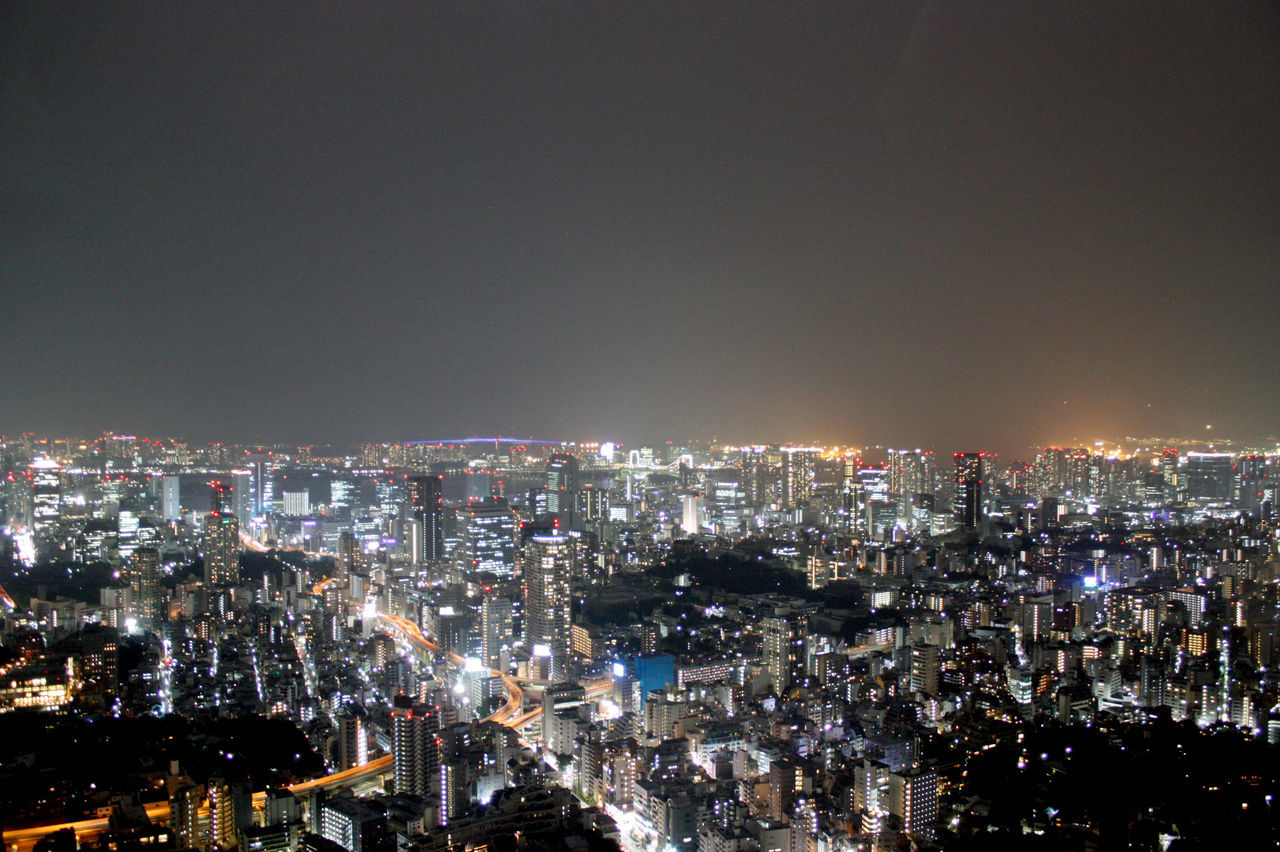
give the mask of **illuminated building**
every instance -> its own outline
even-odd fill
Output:
[[[308,490],[290,491],[285,490],[283,494],[283,514],[287,517],[305,517],[311,514],[310,494]]]
[[[16,710],[56,710],[70,704],[80,686],[73,658],[39,661],[25,666],[15,662],[7,668],[0,666],[0,713]]]
[[[900,498],[909,496],[916,493],[933,494],[935,474],[933,452],[921,450],[904,450],[888,449],[889,493]]]
[[[50,532],[60,519],[61,488],[60,466],[53,460],[43,456],[36,459],[30,464],[31,476],[32,514],[34,531],[39,536]]]
[[[231,471],[232,483],[231,512],[236,515],[242,529],[248,529],[254,513],[254,507],[253,476],[252,471],[245,469]]]
[[[568,537],[557,535],[535,535],[525,544],[524,572],[525,606],[525,645],[531,647],[544,644],[550,651],[552,680],[560,680],[566,676],[571,640],[571,601],[570,586],[575,555],[575,542]]]
[[[546,488],[547,510],[549,514],[567,514],[569,526],[574,523],[574,503],[578,486],[578,461],[571,453],[555,452],[549,457],[546,466]]]
[[[180,494],[180,477],[176,475],[167,475],[162,478],[161,485],[161,516],[167,522],[173,522],[181,520]]]
[[[176,836],[179,848],[190,849],[200,847],[200,807],[203,797],[201,789],[196,785],[187,783],[176,787],[169,796],[170,812],[169,825]]]
[[[1263,502],[1269,499],[1268,492],[1272,485],[1269,474],[1269,463],[1266,455],[1252,454],[1239,457],[1236,463],[1236,472],[1238,501],[1240,508],[1255,513],[1261,506]]]
[[[921,695],[932,696],[938,694],[939,679],[940,671],[937,645],[913,645],[910,650],[910,690],[914,693]]]
[[[890,812],[899,817],[904,832],[918,834],[932,829],[938,817],[938,776],[931,770],[917,770],[907,773],[891,773],[889,777],[888,802]]]
[[[746,503],[751,506],[762,506],[768,501],[769,488],[772,478],[765,447],[744,447],[740,449],[739,465],[742,475],[742,490]]]
[[[954,457],[953,494],[953,519],[957,525],[966,529],[976,529],[983,518],[984,485],[986,461],[989,456],[985,453],[956,453]]]
[[[325,800],[320,806],[319,823],[319,835],[350,852],[373,852],[378,849],[386,833],[386,815],[349,796],[337,796]]]
[[[241,547],[239,537],[239,521],[233,513],[214,512],[206,516],[202,545],[202,552],[205,570],[205,583],[209,586],[234,586],[239,580],[239,559]]]
[[[515,572],[516,516],[504,498],[469,503],[455,510],[459,537],[454,552],[454,562],[462,577],[472,578],[478,573],[487,573],[503,578],[512,578]]]
[[[211,777],[208,783],[209,818],[209,845],[214,850],[228,850],[238,845],[237,830],[252,824],[253,814],[250,792],[244,785],[228,783],[225,779],[218,777]]]
[[[488,595],[481,602],[481,613],[482,655],[486,664],[493,666],[498,665],[503,651],[510,651],[514,644],[513,611],[513,603],[510,599],[497,595]]]
[[[1188,499],[1215,502],[1227,502],[1234,498],[1235,472],[1234,457],[1228,453],[1198,452],[1187,453],[1184,473],[1186,494]]]
[[[804,678],[804,638],[806,627],[805,618],[768,617],[761,620],[763,636],[763,662],[769,672],[775,693],[781,696],[793,682]]]
[[[435,708],[424,704],[415,704],[409,696],[396,696],[391,716],[393,767],[393,774],[396,792],[424,796],[431,794],[438,777],[439,757],[439,713]]]
[[[160,553],[155,547],[139,547],[132,555],[129,567],[129,579],[134,591],[134,598],[137,618],[143,626],[154,629],[161,620],[160,593]]]
[[[347,770],[368,763],[368,738],[362,718],[347,707],[337,715],[338,727],[337,747],[334,763],[338,771]]]
[[[443,559],[445,554],[444,543],[443,478],[439,476],[414,475],[406,478],[405,497],[412,519],[411,551],[414,564],[419,565]]]
[[[782,452],[781,483],[781,508],[785,510],[793,509],[807,504],[812,495],[815,473],[815,468],[820,452],[819,448],[783,447]]]

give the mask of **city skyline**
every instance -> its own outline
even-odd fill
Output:
[[[159,16],[142,7],[44,4],[9,7],[2,22],[5,131],[0,137],[0,309],[11,321],[0,339],[2,431],[95,431],[120,423],[150,434],[243,435],[243,440],[392,440],[493,429],[515,434],[715,435],[730,442],[765,437],[1006,448],[1130,433],[1270,435],[1280,413],[1276,372],[1280,199],[1280,71],[1273,47],[1280,12],[1262,2],[1148,9],[1077,3],[1067,10],[1000,2],[966,10],[925,2],[881,5],[694,7],[647,4],[641,9],[505,4],[459,9],[387,2],[375,10],[307,7],[276,15],[250,4],[172,4]]]

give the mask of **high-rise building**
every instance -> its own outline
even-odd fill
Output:
[[[129,566],[129,579],[133,588],[137,619],[144,627],[155,629],[161,620],[160,601],[160,553],[155,547],[139,547],[133,552]]]
[[[203,796],[200,788],[194,784],[186,783],[176,787],[169,797],[170,809],[169,825],[171,830],[176,836],[178,848],[193,849],[203,845],[199,833],[200,820],[199,813]]]
[[[211,777],[208,783],[209,815],[209,845],[212,850],[228,850],[236,847],[238,843],[238,829],[252,824],[253,814],[251,799],[251,791],[245,785],[228,783],[225,779],[218,777]]]
[[[245,468],[231,471],[231,512],[236,515],[242,529],[248,529],[254,513],[254,496],[252,471]]]
[[[940,669],[938,655],[938,646],[925,644],[912,646],[910,653],[910,688],[912,692],[921,695],[932,696],[938,694]]]
[[[1215,502],[1226,502],[1234,499],[1235,473],[1235,458],[1229,453],[1203,452],[1188,452],[1185,467],[1186,492],[1188,499]]]
[[[816,466],[820,453],[819,448],[791,447],[783,447],[782,452],[781,485],[781,505],[784,511],[807,505],[813,490]]]
[[[510,599],[497,595],[488,595],[481,602],[481,625],[482,657],[487,666],[497,666],[503,650],[510,651],[514,644],[513,611],[513,603]]]
[[[1255,512],[1267,498],[1267,492],[1272,483],[1269,476],[1270,466],[1266,456],[1258,454],[1250,454],[1239,457],[1236,464],[1238,502],[1241,509]]]
[[[393,774],[396,792],[424,796],[433,792],[438,779],[440,714],[437,708],[415,702],[408,696],[396,696],[391,716],[391,731],[393,762]]]
[[[899,498],[904,498],[916,493],[933,493],[935,476],[934,456],[933,451],[889,449],[888,454],[889,486],[890,494]]]
[[[175,522],[181,520],[180,493],[180,477],[176,475],[165,475],[161,481],[161,512],[163,520],[167,522]]]
[[[488,573],[504,578],[513,578],[515,571],[516,518],[514,512],[503,497],[490,500],[469,503],[456,510],[458,539],[454,552],[454,561],[461,577],[472,578],[478,573]]]
[[[202,544],[205,572],[205,584],[209,586],[226,586],[235,585],[239,579],[239,560],[241,548],[239,536],[239,522],[233,513],[214,512],[206,516]]]
[[[339,771],[348,770],[368,762],[368,738],[362,718],[349,708],[345,708],[337,715],[338,733],[334,763]]]
[[[770,616],[761,620],[763,636],[763,663],[769,672],[774,691],[781,696],[793,682],[804,678],[804,639],[807,621],[801,617]]]
[[[31,476],[33,529],[38,536],[51,532],[60,519],[61,487],[60,467],[55,460],[42,456],[33,460],[30,465]]]
[[[546,483],[547,513],[552,514],[567,514],[570,526],[574,521],[574,505],[578,488],[578,461],[571,453],[563,452],[551,453],[546,465]]]
[[[742,472],[742,488],[747,505],[760,506],[767,502],[771,476],[765,447],[741,447],[739,465]]]
[[[938,813],[938,778],[935,772],[928,770],[914,770],[907,772],[889,774],[889,810],[901,820],[903,832],[917,834],[929,832],[936,822]]]
[[[985,453],[971,453],[958,453],[954,455],[953,494],[953,516],[956,524],[967,529],[977,529],[983,518],[983,504],[985,487],[986,465],[989,455]]]
[[[443,476],[414,475],[406,478],[405,497],[414,527],[411,545],[414,564],[419,565],[444,559],[444,531]]]
[[[533,536],[525,545],[524,570],[525,608],[525,643],[535,649],[541,644],[550,651],[552,679],[559,680],[567,676],[571,637],[571,580],[575,555],[575,541],[565,536],[549,534]]]

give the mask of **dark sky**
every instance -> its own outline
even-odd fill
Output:
[[[90,434],[104,429],[207,440],[398,440],[496,432],[557,438],[842,441],[1012,451],[1037,443],[1156,433],[1255,435],[1280,433],[1280,4],[1270,3],[629,3],[6,3],[0,37],[0,430]]]

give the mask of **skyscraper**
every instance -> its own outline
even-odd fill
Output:
[[[443,489],[443,476],[415,475],[406,478],[406,500],[414,526],[414,537],[412,541],[413,561],[418,565],[443,559],[445,553],[444,540]]]
[[[953,483],[954,487],[953,504],[954,521],[959,526],[969,529],[976,529],[982,520],[983,514],[985,463],[989,457],[987,453],[955,453],[954,458],[954,465]]]
[[[763,635],[763,662],[769,672],[775,693],[782,695],[792,683],[804,678],[804,632],[806,628],[805,618],[797,617],[774,616],[762,619],[761,624]]]
[[[205,569],[205,584],[211,586],[222,586],[235,585],[239,578],[239,557],[240,553],[239,524],[234,514],[219,512],[214,512],[206,516],[202,546]]]
[[[161,487],[161,507],[163,519],[167,522],[172,522],[181,520],[180,495],[180,477],[176,475],[167,475],[162,478]]]
[[[480,502],[473,502],[457,509],[458,540],[454,555],[455,564],[461,576],[470,578],[481,572],[507,578],[514,576],[515,562],[516,516],[504,498],[497,498]]]
[[[133,588],[137,619],[143,626],[154,629],[160,623],[160,553],[155,547],[138,547],[131,556],[129,568],[129,579]]]
[[[41,535],[51,532],[60,517],[61,490],[60,485],[60,467],[55,460],[42,456],[32,461],[30,465],[31,474],[33,527],[36,534]]]
[[[819,448],[783,447],[782,452],[781,489],[781,506],[785,511],[807,504],[812,494],[816,463],[820,452]]]
[[[901,498],[917,493],[934,493],[934,460],[932,451],[889,449],[888,454],[888,465],[891,495]]]
[[[525,607],[525,642],[529,646],[545,645],[550,650],[552,679],[559,680],[566,676],[571,637],[571,580],[574,555],[574,541],[568,537],[557,535],[535,535],[526,543],[524,563]]]
[[[572,454],[565,452],[555,452],[549,457],[546,466],[547,512],[551,514],[567,513],[569,525],[573,523],[574,504],[578,485],[578,461]]]

